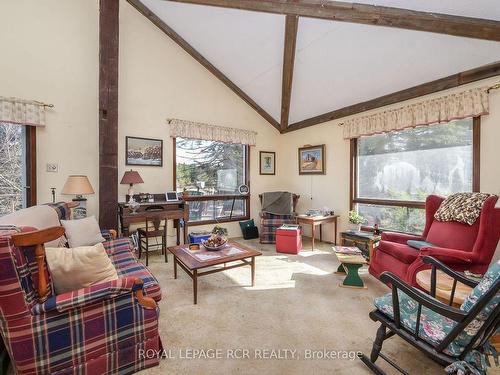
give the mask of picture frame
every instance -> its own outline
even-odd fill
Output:
[[[144,138],[138,137],[126,136],[125,149],[125,164],[133,166],[146,166],[163,167],[163,140],[159,139]]]
[[[299,175],[326,175],[325,152],[325,146],[323,143],[322,145],[306,146],[298,148],[298,161]]]
[[[267,151],[260,151],[259,154],[259,165],[260,175],[275,175],[276,173],[276,154],[275,152]]]

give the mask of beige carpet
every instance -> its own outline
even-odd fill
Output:
[[[239,240],[262,251],[264,255],[256,259],[256,287],[250,287],[250,268],[244,267],[205,276],[199,280],[198,305],[193,304],[192,281],[180,268],[177,281],[173,277],[172,255],[167,265],[159,254],[150,257],[150,268],[159,280],[163,290],[163,298],[160,304],[160,334],[165,348],[170,350],[171,358],[162,360],[160,366],[143,372],[143,374],[369,374],[365,366],[346,351],[362,351],[368,354],[378,326],[369,319],[368,314],[372,307],[373,298],[388,292],[387,288],[363,269],[363,277],[369,289],[363,290],[339,288],[342,276],[333,274],[339,264],[329,244],[316,243],[316,250],[311,253],[309,241],[304,244],[305,251],[296,256],[275,253],[273,245],[260,245],[257,240],[247,241]],[[440,367],[399,338],[393,337],[384,344],[384,351],[412,374],[435,374],[444,373]],[[340,351],[339,355],[345,359],[306,359],[307,351]],[[219,350],[220,359],[188,359],[192,350],[204,350],[209,353],[208,349]],[[230,359],[228,350],[247,349],[249,359]],[[380,359],[380,363],[391,374],[397,373]],[[288,359],[273,358],[273,354],[285,356],[285,348]],[[293,360],[291,352],[296,351]]]

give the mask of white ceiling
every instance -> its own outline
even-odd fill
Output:
[[[190,44],[273,117],[279,121],[281,110],[281,84],[284,42],[284,16],[220,8],[177,3],[160,0],[143,0],[143,3]]]
[[[417,31],[306,18],[301,17],[299,23],[290,115],[290,124],[331,111],[496,61],[500,61],[500,43]],[[281,109],[281,88],[284,35],[284,16],[280,15],[177,3],[161,0],[142,0],[144,4],[172,28],[256,102],[261,107],[279,122]],[[500,0],[356,0],[363,3],[500,20]]]
[[[500,7],[499,0],[357,0],[354,2],[366,4],[400,8],[429,12],[448,14],[470,17],[496,20],[500,20]]]

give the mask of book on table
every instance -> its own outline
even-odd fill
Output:
[[[335,253],[351,255],[361,255],[362,253],[362,251],[357,247],[338,246],[334,246],[334,251]]]

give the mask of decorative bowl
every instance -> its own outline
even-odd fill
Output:
[[[227,240],[226,238],[222,236],[216,235],[217,236],[213,236],[207,240],[203,241],[202,244],[207,250],[212,251],[218,251],[223,249],[227,244]]]

